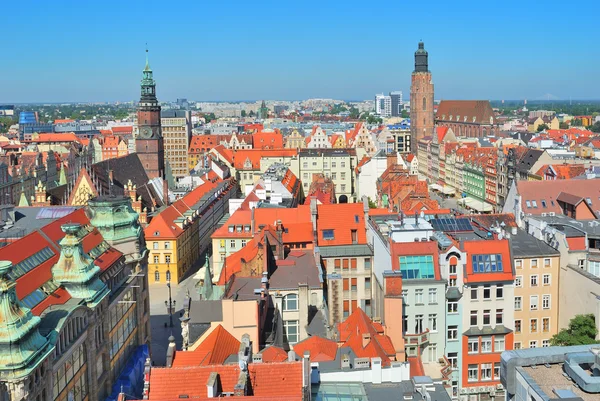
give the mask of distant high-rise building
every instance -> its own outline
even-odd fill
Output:
[[[161,130],[165,147],[165,157],[169,164],[171,174],[174,179],[178,180],[190,174],[189,173],[187,158],[188,147],[190,143],[192,130],[191,119],[191,112],[184,110],[165,110],[161,112]]]
[[[402,104],[402,92],[400,91],[394,91],[389,93],[389,94],[391,101],[391,116],[393,117],[397,117],[401,116]]]
[[[377,94],[375,97],[375,111],[377,115],[384,117],[388,117],[392,115],[392,101],[391,97],[383,94]]]
[[[418,141],[425,136],[432,136],[434,131],[434,88],[431,73],[428,69],[428,54],[424,47],[424,42],[419,42],[418,49],[415,53],[415,69],[412,74],[410,101],[411,111],[410,109],[412,142],[413,151],[416,150]]]

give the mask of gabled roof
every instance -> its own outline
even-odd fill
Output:
[[[525,181],[516,181],[517,193],[521,196],[521,207],[523,212],[527,214],[538,215],[549,212],[554,212],[558,214],[562,214],[562,210],[557,201],[558,196],[564,191],[572,195],[589,200],[591,209],[597,214],[600,209],[600,179],[592,179],[586,180],[572,179],[566,180]]]
[[[569,179],[574,178],[581,175],[585,173],[586,167],[582,164],[548,164],[542,166],[536,173],[536,175],[541,176],[543,180],[547,173],[553,175],[557,179]]]
[[[335,341],[316,336],[312,336],[294,345],[293,344],[293,349],[296,354],[302,357],[306,351],[310,352],[310,358],[311,362],[322,362],[335,360],[337,352],[338,346]]]
[[[495,123],[495,114],[488,100],[442,100],[439,105],[436,114],[436,119],[446,121],[456,121],[458,116],[458,122],[463,122],[465,117],[467,117],[466,122],[473,123],[473,118],[475,118],[475,123],[486,125],[490,125],[490,119],[494,125]]]
[[[355,244],[366,244],[366,234],[363,205],[362,203],[348,203],[344,204],[323,204],[317,206],[318,217],[317,220],[318,242],[319,247],[320,246],[353,245],[352,234],[352,230],[356,230],[356,240]],[[324,239],[323,230],[334,230],[334,237],[331,239]]]
[[[469,255],[466,260],[465,282],[470,283],[480,283],[493,282],[514,281],[514,275],[510,250],[510,244],[508,239],[492,239],[486,240],[482,239],[480,240],[470,240],[461,242],[461,249]],[[500,255],[502,263],[502,271],[474,272],[472,257],[476,255]]]
[[[261,351],[262,361],[267,363],[274,362],[285,362],[288,358],[288,353],[283,349],[276,346],[272,345],[267,347]]]
[[[152,367],[149,377],[149,401],[159,401],[180,399],[183,394],[192,399],[196,398],[205,399],[207,394],[207,384],[210,374],[216,371],[222,392],[233,392],[240,375],[240,369],[236,363],[231,365],[221,365],[166,368]],[[303,376],[302,362],[265,363],[248,363],[248,385],[253,396],[247,399],[261,400],[257,397],[276,397],[283,400],[296,399],[301,400],[303,391]]]
[[[224,364],[229,356],[235,354],[239,351],[240,342],[219,324],[203,341],[198,347],[191,351],[176,351],[172,365],[172,367],[180,367],[199,366]]]
[[[395,359],[396,352],[389,336],[383,334],[384,330],[381,324],[372,322],[371,320],[361,308],[356,308],[346,320],[338,324],[339,340],[343,347],[348,347],[352,349],[358,358],[369,358],[380,357],[382,361],[382,366],[389,366],[391,361]],[[365,336],[368,336],[368,341],[365,346]]]

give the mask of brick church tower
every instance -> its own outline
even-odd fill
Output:
[[[431,72],[428,69],[428,54],[424,47],[424,43],[420,42],[415,53],[415,69],[412,74],[410,97],[411,141],[413,153],[417,150],[418,141],[425,136],[432,136],[434,132],[434,86],[432,82]]]
[[[141,96],[138,107],[138,134],[135,143],[137,153],[150,179],[159,177],[165,179],[164,144],[161,129],[161,122],[160,118],[161,108],[156,97],[156,85],[153,79],[153,73],[149,66],[148,60],[146,57],[146,65],[143,71],[143,77],[141,83]]]

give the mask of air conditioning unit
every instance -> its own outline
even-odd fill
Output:
[[[471,394],[476,394],[478,393],[477,389],[478,390],[476,387],[473,387],[469,388],[470,395]]]
[[[479,388],[479,393],[485,393],[486,391],[486,387],[482,387],[484,386],[480,387]]]
[[[495,397],[496,395],[495,391],[496,390],[492,389],[489,394],[491,398],[492,397]]]
[[[496,389],[492,386],[488,387],[487,388],[487,392],[494,392],[495,390]]]
[[[555,212],[548,212],[548,216],[555,216]]]
[[[464,388],[460,389],[460,394],[468,394],[469,392],[467,388]]]
[[[546,217],[547,215],[547,213],[542,213],[541,215],[542,217]]]
[[[503,390],[503,385],[501,384],[497,384],[496,387],[497,390]]]

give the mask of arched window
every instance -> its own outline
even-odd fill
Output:
[[[167,282],[170,282],[171,280],[171,275],[170,271],[167,271],[166,274],[166,278]]]
[[[159,282],[160,280],[160,273],[159,271],[155,271],[155,282]]]
[[[283,311],[294,311],[298,310],[298,298],[296,294],[287,294],[283,299],[283,305],[282,307]]]
[[[427,104],[426,99],[426,97],[423,97],[423,108],[422,106],[423,111],[425,111],[427,107],[426,104]]]

